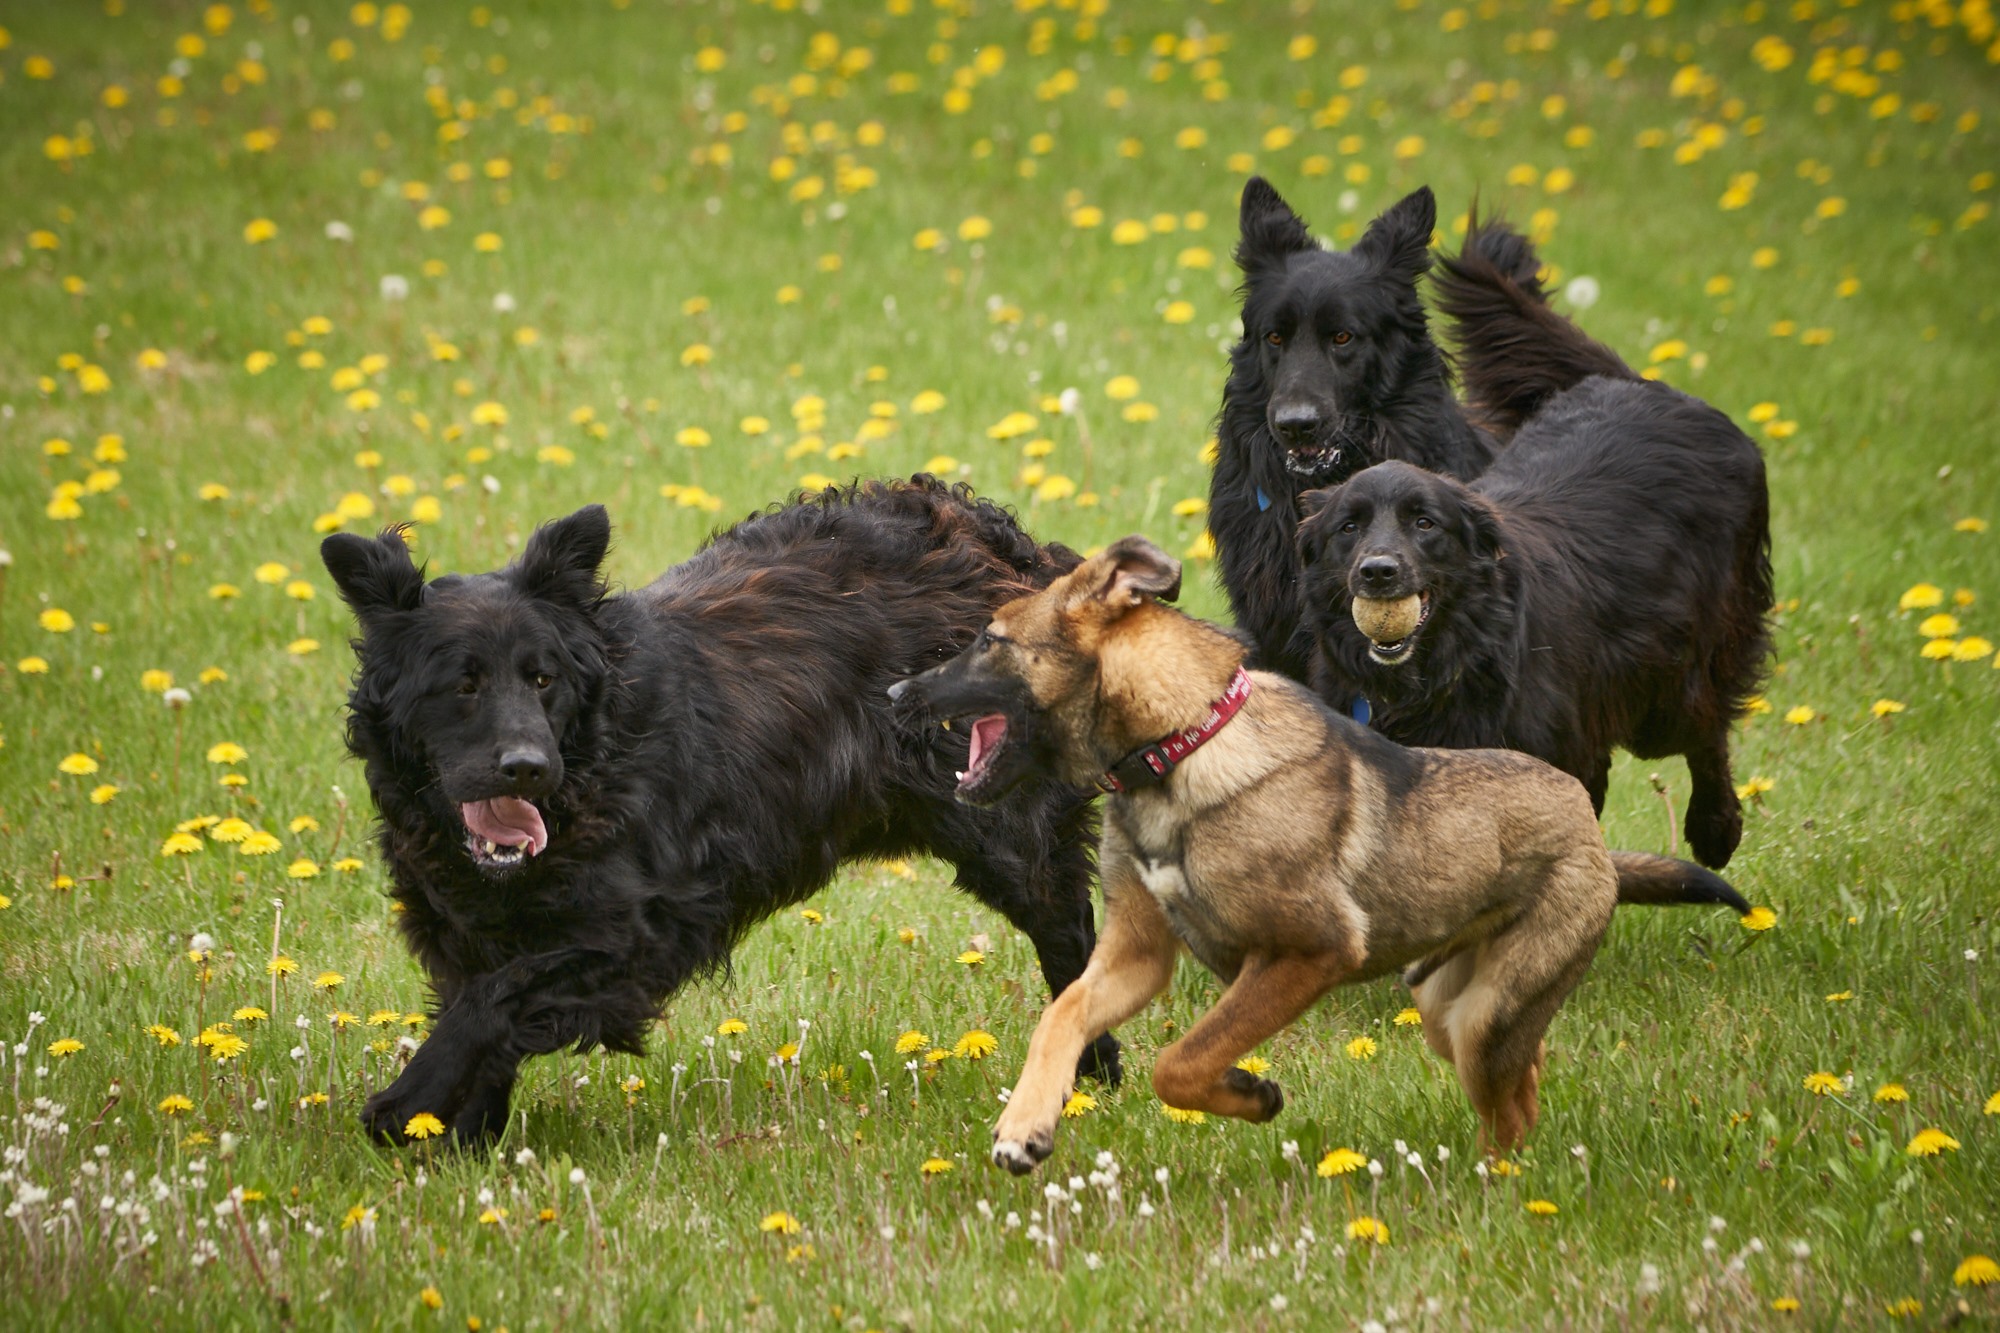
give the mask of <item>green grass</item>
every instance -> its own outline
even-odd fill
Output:
[[[2000,535],[1953,525],[2000,518],[1993,171],[2000,166],[1991,42],[1904,4],[1366,4],[1119,4],[1086,23],[1069,8],[715,4],[426,4],[396,42],[332,4],[237,7],[226,35],[204,33],[202,6],[0,7],[0,541],[12,555],[0,600],[0,1138],[6,1142],[0,1324],[812,1327],[1355,1327],[1737,1327],[1779,1322],[1866,1327],[1916,1299],[1921,1327],[2000,1313],[1991,1291],[1951,1281],[1965,1256],[2000,1253],[1996,919],[2000,682],[1992,658],[1937,664],[1898,598],[1920,581],[1973,594],[1960,636],[2000,637]],[[1289,1101],[1274,1126],[1170,1123],[1145,1086],[1152,1055],[1216,993],[1198,968],[1123,1032],[1135,1078],[1070,1122],[1041,1177],[1020,1183],[985,1165],[988,1130],[1041,1005],[1032,950],[928,865],[860,867],[744,944],[731,977],[676,996],[646,1059],[566,1055],[530,1065],[507,1140],[493,1156],[381,1150],[360,1138],[354,1112],[395,1070],[389,1027],[335,1033],[329,1013],[421,1010],[424,984],[386,914],[364,785],[339,743],[350,621],[318,567],[314,520],[357,492],[388,520],[435,496],[417,548],[438,570],[493,567],[536,522],[602,500],[619,526],[614,576],[641,583],[726,520],[785,497],[805,476],[907,473],[943,453],[1046,537],[1089,547],[1135,530],[1188,549],[1228,338],[1241,152],[1327,234],[1342,237],[1419,182],[1439,190],[1445,242],[1474,194],[1536,230],[1559,277],[1594,276],[1603,296],[1579,317],[1636,362],[1680,339],[1660,372],[1739,417],[1765,401],[1780,608],[1770,707],[1739,732],[1738,777],[1768,777],[1730,875],[1778,924],[1762,934],[1701,911],[1625,912],[1554,1030],[1542,1126],[1516,1177],[1479,1176],[1472,1114],[1385,984],[1343,991],[1265,1051]],[[1605,820],[1614,845],[1658,848],[1685,770],[1624,763]],[[236,814],[283,840],[273,855],[159,855],[178,820]],[[71,521],[43,513],[108,432],[129,454]],[[990,1030],[999,1051],[906,1072],[895,1042]],[[272,1011],[227,1065],[196,1057],[199,1027],[254,1003]],[[823,447],[861,440],[860,456],[788,455],[805,395],[824,398]],[[354,411],[331,376],[375,353],[377,407]],[[1053,441],[1040,466],[1096,497],[1036,498],[1023,443]],[[1312,1164],[1338,1146],[1379,1159],[1385,1174],[1319,1179]],[[820,30],[873,58],[840,82],[809,44]],[[1155,50],[1159,36],[1217,38],[1213,70]],[[1104,385],[1131,374],[1158,418],[1128,422]],[[182,33],[205,35],[174,98],[159,91]],[[1052,1204],[1043,1187],[1091,1175],[1106,1152],[1121,1174]],[[295,977],[267,978],[276,897]],[[1814,81],[1819,50],[1858,53],[1860,75]],[[194,693],[178,716],[140,681],[152,669]],[[451,220],[426,231],[402,184],[421,182]],[[1114,224],[1159,214],[1177,229],[1121,246]],[[1195,563],[1186,605],[1220,616],[1222,596]],[[791,181],[771,179],[789,124],[807,139]],[[300,602],[254,576],[269,561],[317,594]],[[1015,410],[1040,418],[1029,436],[994,441],[986,429]],[[1904,1150],[1925,1125],[1961,1144],[1931,1159]],[[216,940],[207,985],[185,954],[196,931]],[[1359,1215],[1387,1224],[1386,1247],[1345,1237]],[[1767,71],[1752,46],[1775,33],[1794,58]],[[885,437],[859,433],[877,400],[899,409]],[[975,85],[962,115],[942,107],[957,70]],[[1706,125],[1723,138],[1691,163],[1674,157]],[[1758,173],[1746,207],[1717,206],[1742,172]],[[1835,1098],[1804,1089],[1816,1070],[1853,1079]],[[702,486],[714,510],[661,496],[665,484]],[[89,154],[56,161],[49,137],[83,135]],[[224,80],[256,43],[263,81]],[[215,1211],[233,1187],[262,1192],[237,1216]],[[768,1063],[809,1022],[796,1069]],[[1074,385],[1081,420],[1041,406]],[[840,159],[875,183],[840,195]],[[428,106],[426,69],[459,107]],[[71,354],[110,379],[87,393]]]

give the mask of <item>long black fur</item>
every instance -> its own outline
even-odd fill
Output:
[[[1467,480],[1482,472],[1499,441],[1470,421],[1452,394],[1447,356],[1431,337],[1417,284],[1428,269],[1436,209],[1431,190],[1420,188],[1378,217],[1350,251],[1325,250],[1268,181],[1252,177],[1242,191],[1236,260],[1243,273],[1242,337],[1232,350],[1218,426],[1209,518],[1222,580],[1237,624],[1253,638],[1256,664],[1305,680],[1311,643],[1301,627],[1297,543],[1300,494],[1335,483],[1374,463],[1396,458]],[[1298,448],[1289,448],[1281,433],[1286,421]]]
[[[891,683],[949,658],[973,640],[1000,603],[1044,586],[1078,559],[1061,545],[1038,546],[1004,510],[921,474],[906,483],[873,483],[804,497],[739,523],[644,589],[610,597],[597,575],[610,527],[596,506],[537,531],[518,562],[491,574],[426,582],[398,535],[329,538],[324,559],[361,622],[347,742],[365,765],[403,930],[436,988],[436,1025],[398,1080],[368,1101],[363,1122],[393,1140],[416,1113],[430,1111],[468,1140],[501,1127],[521,1060],[574,1045],[636,1052],[665,999],[688,980],[724,967],[734,942],[756,921],[819,890],[844,860],[927,852],[954,863],[958,884],[1030,936],[1053,993],[1080,974],[1093,945],[1091,792],[1041,786],[979,811],[953,801],[954,773],[967,764],[966,736],[896,714],[885,693]],[[550,831],[546,851],[498,873],[473,861],[459,803],[531,793]],[[494,750],[529,746],[535,736],[554,736],[553,777],[494,777]],[[1107,1037],[1085,1059],[1095,1072],[1117,1076],[1117,1043]],[[534,704],[508,722],[489,718],[508,689]]]
[[[1644,756],[1686,755],[1693,783],[1684,828],[1697,859],[1714,868],[1725,866],[1741,837],[1741,814],[1729,772],[1729,727],[1764,675],[1772,590],[1765,472],[1759,449],[1725,414],[1665,385],[1595,376],[1545,402],[1486,473],[1469,485],[1392,462],[1310,497],[1300,539],[1315,652],[1314,687],[1329,701],[1366,695],[1375,727],[1407,745],[1522,749],[1580,778],[1601,810],[1613,746]],[[1352,617],[1354,593],[1386,599],[1421,593],[1430,599],[1428,617],[1392,666],[1378,661]]]

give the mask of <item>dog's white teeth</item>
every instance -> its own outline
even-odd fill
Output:
[[[489,855],[497,854],[498,849],[497,844],[491,840],[485,840],[484,845],[484,851]]]
[[[957,771],[955,774],[955,780],[962,782],[966,775],[964,771]]]

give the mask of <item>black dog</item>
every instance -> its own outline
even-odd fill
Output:
[[[980,811],[954,801],[955,774],[968,766],[968,737],[898,716],[884,694],[890,683],[952,656],[980,633],[998,604],[1042,587],[1078,562],[1066,547],[1036,545],[1002,509],[925,477],[832,490],[745,520],[645,589],[610,598],[597,573],[611,537],[605,510],[595,505],[536,531],[517,562],[492,574],[425,581],[398,534],[328,537],[322,558],[362,625],[348,734],[382,816],[380,839],[408,940],[430,974],[439,1001],[434,1030],[399,1078],[368,1101],[363,1122],[393,1140],[416,1113],[431,1112],[468,1140],[501,1128],[521,1059],[572,1045],[637,1052],[664,999],[690,978],[722,967],[736,938],[761,918],[822,888],[845,859],[928,852],[955,864],[959,884],[1028,934],[1054,993],[1079,976],[1094,945],[1090,885],[1095,828],[1088,791],[1042,786]],[[1085,1057],[1087,1069],[1116,1078],[1119,1048],[1109,1037]]]
[[[1311,644],[1301,626],[1297,533],[1300,494],[1333,484],[1374,463],[1396,458],[1467,480],[1485,470],[1504,436],[1471,421],[1452,394],[1446,357],[1430,336],[1417,282],[1428,269],[1437,206],[1429,188],[1418,189],[1377,218],[1349,252],[1327,251],[1312,238],[1305,223],[1263,178],[1252,178],[1243,189],[1236,261],[1244,273],[1241,340],[1234,346],[1218,425],[1209,519],[1222,579],[1237,623],[1254,640],[1256,664],[1304,680]],[[1508,232],[1493,259],[1538,296],[1534,273],[1539,263],[1526,241]]]
[[[1529,292],[1509,292],[1506,274],[1462,259],[1459,279],[1485,289],[1493,352],[1463,364],[1468,391],[1519,432],[1489,470],[1469,485],[1393,461],[1367,469],[1340,486],[1308,496],[1299,539],[1314,652],[1314,687],[1331,702],[1366,696],[1377,728],[1406,745],[1522,749],[1580,778],[1601,813],[1614,745],[1644,758],[1685,755],[1693,782],[1685,829],[1696,858],[1714,868],[1726,865],[1741,836],[1741,812],[1729,775],[1728,730],[1765,671],[1772,590],[1765,470],[1758,448],[1724,413],[1667,386],[1645,382]],[[1400,600],[1413,609],[1374,639],[1360,626]]]

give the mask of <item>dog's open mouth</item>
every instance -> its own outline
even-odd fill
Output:
[[[1433,603],[1431,592],[1424,591],[1396,599],[1370,599],[1358,597],[1354,599],[1353,618],[1370,642],[1368,656],[1378,664],[1394,666],[1406,661],[1414,649],[1418,636],[1430,617]]]
[[[547,846],[548,836],[541,812],[532,802],[516,797],[501,796],[462,804],[461,813],[468,831],[468,851],[475,863],[485,868],[506,869],[521,865],[530,857],[537,855]]]
[[[1007,715],[998,713],[979,717],[971,723],[969,735],[970,751],[966,770],[958,774],[957,796],[965,800],[975,794],[992,772],[996,758],[1004,750],[1008,729]]]
[[[1286,450],[1286,465],[1291,474],[1310,479],[1324,478],[1335,472],[1341,463],[1343,451],[1341,442],[1337,439],[1322,443],[1298,446],[1288,446]]]

